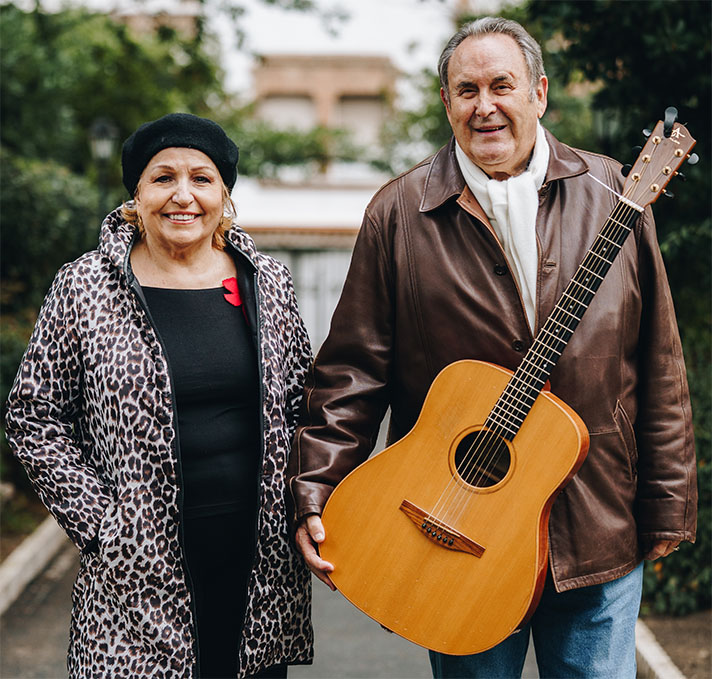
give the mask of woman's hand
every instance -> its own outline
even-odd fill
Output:
[[[321,519],[318,515],[310,515],[303,520],[296,529],[295,541],[307,564],[312,573],[335,592],[336,588],[328,574],[334,571],[334,566],[320,557],[316,547],[325,540],[325,531]]]

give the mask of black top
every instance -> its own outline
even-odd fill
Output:
[[[260,395],[256,352],[242,309],[226,302],[223,288],[190,290],[143,287],[143,291],[156,327],[165,346],[172,374],[178,419],[178,438],[184,485],[184,510],[187,517],[245,510],[255,511],[260,453]]]

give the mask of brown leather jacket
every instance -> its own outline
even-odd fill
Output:
[[[398,440],[413,427],[431,382],[443,367],[462,358],[475,358],[515,369],[533,340],[516,282],[484,212],[466,186],[450,143],[434,156],[382,187],[366,210],[342,296],[332,321],[331,331],[308,378],[302,426],[297,431],[289,467],[293,519],[320,512],[334,486],[371,453],[386,408],[391,407],[390,441]],[[640,538],[695,540],[697,492],[694,446],[689,394],[674,310],[650,210],[645,209],[550,377],[552,392],[573,407],[584,420],[590,433],[590,451],[581,469],[555,501],[550,520],[550,566],[558,591],[610,581],[631,571],[642,558]],[[568,147],[547,133],[551,154],[536,224],[539,257],[537,308],[537,329],[542,325],[618,199],[587,173],[619,191],[623,183],[618,162]]]

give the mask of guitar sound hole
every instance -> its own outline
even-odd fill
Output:
[[[458,473],[465,482],[474,487],[485,488],[498,484],[506,475],[511,463],[509,450],[504,440],[494,433],[480,430],[470,433],[461,440],[455,451],[455,466]]]

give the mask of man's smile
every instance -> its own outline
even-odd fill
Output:
[[[498,132],[506,128],[506,125],[486,125],[488,126],[474,127],[474,131],[480,134],[489,134]]]

